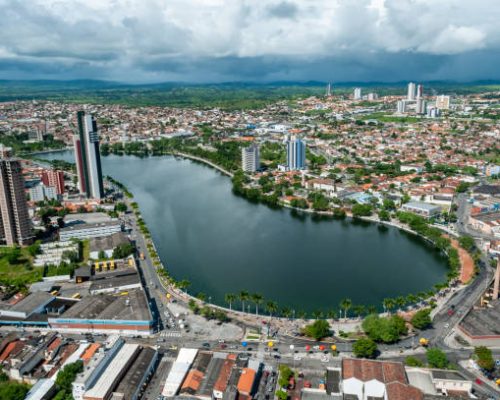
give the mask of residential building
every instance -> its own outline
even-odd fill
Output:
[[[48,186],[55,187],[57,195],[61,195],[65,193],[64,182],[64,175],[63,171],[57,170],[44,170],[41,177],[43,185]]]
[[[20,160],[9,157],[11,154],[9,149],[2,147],[1,155],[8,157],[6,158],[0,158],[0,242],[10,246],[17,244],[21,245],[30,244],[34,238],[28,211],[27,201],[24,189],[24,181],[22,173],[22,168]]]
[[[99,135],[96,120],[90,115],[83,111],[77,112],[78,124],[78,135],[74,136],[75,155],[79,187],[80,193],[85,195],[89,198],[101,199],[104,195],[104,191],[101,165],[99,149]]]
[[[243,171],[252,173],[257,171],[260,167],[259,146],[255,144],[248,147],[242,148],[242,167]]]
[[[443,110],[448,110],[450,107],[450,96],[444,95],[438,95],[437,97],[436,95],[436,100],[435,104],[438,109]]]
[[[420,98],[417,99],[416,104],[416,113],[419,114],[425,114],[426,112],[426,103],[424,99],[420,97]]]
[[[408,84],[407,99],[408,100],[412,101],[416,99],[415,98],[416,87],[415,83],[411,82]]]
[[[417,87],[417,89],[416,98],[419,99],[423,98],[423,85],[421,84],[420,83]]]
[[[362,99],[362,89],[358,87],[354,89],[354,100],[358,100]]]
[[[397,112],[400,113],[405,113],[406,111],[406,107],[407,103],[406,100],[399,100],[397,103]]]
[[[287,168],[290,170],[296,170],[305,169],[306,165],[306,146],[304,142],[298,137],[292,136],[291,138],[287,138],[286,142],[287,150]]]
[[[58,198],[58,196],[56,188],[52,186],[46,186],[43,184],[37,184],[29,189],[29,196],[30,200],[34,202],[38,202],[46,200],[53,200]]]

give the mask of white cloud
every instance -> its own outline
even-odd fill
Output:
[[[229,57],[292,57],[309,60],[333,56],[350,57],[355,61],[367,54],[400,53],[408,52],[435,55],[448,55],[483,49],[498,49],[500,42],[500,8],[497,0],[477,0],[473,2],[458,0],[309,0],[115,0],[108,1],[95,0],[0,0],[2,15],[0,26],[0,68],[5,54],[23,61],[35,59],[47,62],[64,59],[66,63],[88,63],[92,67],[134,69],[134,65],[191,59],[215,59]]]

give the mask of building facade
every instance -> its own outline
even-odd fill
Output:
[[[286,140],[287,152],[287,168],[290,170],[298,170],[306,168],[306,145],[300,138],[292,137]]]
[[[79,190],[81,194],[85,195],[89,198],[101,199],[104,195],[104,189],[103,184],[101,163],[99,149],[99,138],[96,120],[89,114],[83,111],[79,111],[77,116],[78,120],[78,134],[74,138],[75,156],[77,169]]]
[[[22,173],[22,166],[19,160],[11,158],[0,158],[0,243],[11,246],[17,244],[22,245],[26,245],[31,243],[34,237],[30,218],[29,217],[26,195],[24,189],[24,179]],[[8,151],[2,151],[2,155],[10,155]]]
[[[440,95],[436,96],[436,108],[443,110],[448,110],[450,107],[450,96],[444,95]]]
[[[358,87],[354,89],[354,100],[358,100],[362,99],[362,92],[361,88]]]
[[[407,99],[407,100],[411,100],[411,101],[415,100],[416,88],[416,87],[415,83],[411,82],[408,84]]]
[[[258,145],[253,145],[249,147],[242,148],[242,167],[243,171],[248,172],[256,172],[260,168],[260,164],[259,149]]]
[[[45,186],[55,187],[57,195],[61,195],[65,193],[64,182],[64,175],[63,171],[57,170],[44,170],[42,173],[41,180]]]

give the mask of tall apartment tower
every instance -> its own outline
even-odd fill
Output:
[[[416,88],[416,87],[415,83],[411,82],[408,85],[407,96],[407,100],[411,100],[411,101],[415,100]]]
[[[249,147],[242,148],[242,167],[243,171],[252,173],[257,171],[260,167],[260,162],[259,149],[258,145],[255,144]]]
[[[417,84],[416,98],[418,99],[423,98],[423,86],[424,85],[420,84],[418,86]]]
[[[79,111],[77,115],[78,121],[78,135],[74,135],[74,141],[75,155],[78,178],[79,189],[80,193],[85,195],[89,198],[100,199],[104,197],[104,191],[101,165],[99,149],[99,139],[97,125],[95,119],[89,114],[83,111]]]
[[[10,149],[2,148],[0,150],[0,243],[10,246],[18,244],[25,245],[32,243],[34,237],[31,222],[29,216],[26,196],[24,188],[24,181],[22,173],[22,168],[20,160],[11,157]]]
[[[362,99],[362,89],[358,87],[354,89],[354,100],[358,100]]]
[[[299,138],[293,136],[286,140],[287,152],[287,166],[289,170],[298,170],[306,168],[306,146],[304,142]]]

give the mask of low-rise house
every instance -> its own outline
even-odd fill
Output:
[[[419,202],[413,201],[414,202],[409,202],[402,205],[401,210],[413,213],[421,216],[425,218],[431,218],[439,215],[442,210],[440,206],[435,205],[423,202]]]

